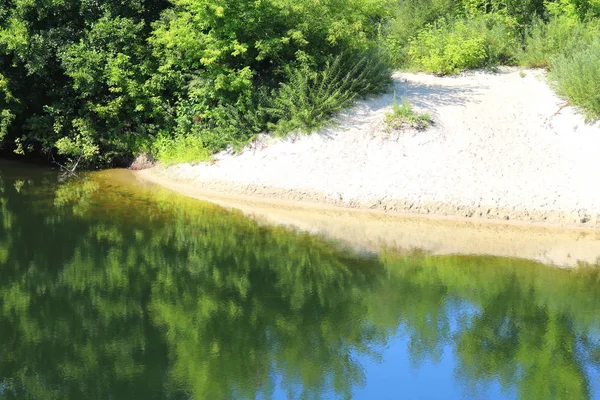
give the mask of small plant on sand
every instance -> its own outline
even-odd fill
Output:
[[[432,119],[428,113],[419,113],[414,110],[409,100],[405,99],[399,104],[395,96],[392,105],[392,109],[386,113],[384,122],[386,131],[390,132],[394,130],[400,130],[410,128],[421,130],[425,129],[432,124]]]

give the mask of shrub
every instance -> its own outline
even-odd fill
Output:
[[[331,59],[321,71],[315,71],[305,65],[301,68],[288,70],[289,78],[287,82],[281,84],[268,110],[269,114],[277,121],[270,125],[275,133],[282,134],[294,131],[311,132],[321,127],[333,114],[350,105],[358,97],[371,93],[376,93],[385,91],[391,82],[391,72],[379,53],[372,51],[365,54],[353,55],[342,55]]]
[[[267,101],[263,90],[257,89],[249,97],[242,97],[234,103],[219,104],[208,110],[205,109],[205,97],[198,95],[191,96],[187,99],[180,101],[176,108],[177,114],[173,131],[174,136],[192,136],[202,142],[204,148],[212,153],[220,151],[230,145],[236,148],[242,147],[255,135],[265,128],[267,115],[262,106]]]
[[[394,66],[406,66],[409,60],[408,51],[408,44],[427,24],[431,24],[443,17],[451,15],[454,7],[454,0],[404,0],[397,3],[393,10],[393,14],[385,27],[385,33],[384,40],[381,41],[381,45],[386,51],[391,61]]]
[[[492,13],[471,20],[474,26],[484,35],[488,65],[504,64],[505,65],[514,64],[520,47],[519,32],[520,28],[516,19],[499,13]]]
[[[195,135],[190,134],[184,135],[183,134],[172,136],[164,134],[160,134],[154,141],[152,145],[152,153],[156,160],[167,166],[172,164],[189,162],[191,163],[205,161],[209,159],[211,152],[207,150],[201,138]]]
[[[572,19],[587,20],[599,17],[600,15],[600,1],[596,0],[556,0],[552,1],[546,1],[545,4],[547,12],[552,16],[565,16]]]
[[[458,15],[460,15],[472,17],[476,15],[487,14],[498,14],[516,21],[521,26],[529,24],[534,17],[544,15],[546,11],[545,7],[548,0],[457,0],[456,9]]]
[[[411,67],[411,58],[409,52],[410,44],[424,29],[440,23],[441,18],[447,21],[463,21],[462,24],[470,25],[470,33],[474,34],[478,33],[485,37],[488,59],[486,60],[488,64],[512,62],[523,33],[523,27],[527,26],[535,16],[544,14],[544,0],[401,0],[394,6],[392,16],[385,27],[385,40],[380,41],[396,66]],[[449,29],[445,34],[452,34],[453,29]]]
[[[598,38],[585,48],[576,51],[571,54],[561,54],[552,58],[550,62],[550,78],[556,88],[557,92],[565,97],[573,104],[580,107],[589,120],[595,120],[600,119],[600,38]]]
[[[418,34],[416,38],[411,41],[408,52],[412,66],[430,72],[441,74],[457,73],[464,69],[479,67],[487,57],[485,50],[485,41],[479,33],[469,28],[462,20],[452,24],[448,23],[444,18],[428,26]]]
[[[386,132],[390,132],[393,130],[399,130],[407,128],[412,128],[420,130],[427,128],[428,126],[432,124],[432,119],[428,113],[419,113],[413,110],[411,103],[406,99],[403,100],[402,104],[399,104],[394,95],[394,99],[391,111],[386,113],[384,123]]]
[[[551,57],[561,54],[565,54],[578,51],[586,47],[600,32],[595,25],[582,22],[576,17],[565,15],[562,15],[551,18],[546,24],[541,20],[537,19],[528,30],[525,37],[524,45],[524,49],[518,56],[518,64],[528,67],[549,67]]]
[[[512,18],[494,14],[483,14],[478,16],[450,21],[441,19],[425,28],[411,41],[408,52],[412,66],[418,69],[439,74],[448,74],[457,73],[463,70],[476,68],[495,64],[499,62],[511,62],[516,51],[517,43],[515,26],[516,22]]]

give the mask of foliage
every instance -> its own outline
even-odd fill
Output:
[[[528,67],[549,67],[551,57],[563,54],[564,55],[575,52],[587,47],[600,33],[600,30],[597,24],[581,22],[576,16],[559,15],[550,19],[547,23],[537,19],[528,30],[525,38],[524,49],[518,56],[518,60],[521,65]]]
[[[394,95],[394,99],[391,111],[386,113],[384,123],[386,131],[399,130],[407,128],[421,129],[425,129],[432,123],[432,119],[428,113],[419,113],[413,110],[413,107],[408,99],[403,100],[402,104],[399,104]]]
[[[8,81],[4,75],[0,74],[0,107],[3,109],[0,113],[0,145],[5,135],[7,135],[9,127],[15,117],[15,113],[11,110],[11,106],[19,102],[12,94],[8,86]]]
[[[450,33],[454,30],[444,17],[431,24],[427,25],[410,43],[408,53],[413,66],[424,71],[442,74],[455,73],[464,68],[477,67],[485,58],[483,39],[477,32],[467,31],[463,20],[457,23],[457,33],[450,37]],[[458,43],[460,52],[455,54],[451,53]],[[453,60],[458,61],[458,66],[454,64]]]
[[[572,104],[580,107],[589,119],[594,120],[600,119],[600,36],[597,36],[594,42],[583,48],[566,54],[564,53],[558,55],[551,59],[549,77],[554,83],[559,94],[565,96]]]
[[[511,62],[513,55],[524,27],[529,25],[533,19],[545,15],[546,11],[543,0],[428,0],[424,1],[404,0],[399,2],[392,10],[392,15],[384,29],[384,37],[380,40],[382,47],[386,49],[394,65],[410,68],[414,67],[423,68],[422,64],[410,57],[410,45],[421,36],[422,40],[429,41],[428,49],[436,54],[430,58],[440,58],[444,54],[443,45],[435,46],[430,40],[447,40],[454,43],[463,41],[472,48],[464,53],[455,54],[451,48],[445,58],[476,57],[465,62],[458,62],[468,68],[473,68],[473,65],[480,66],[478,60],[481,53],[481,45],[468,40],[473,38],[476,30],[485,35],[485,45],[488,58],[487,62],[493,64]],[[465,24],[469,27],[470,32],[465,32]],[[460,36],[451,38],[446,36]]]
[[[349,103],[348,99],[362,94],[363,86],[342,84],[349,78],[369,79],[371,62],[359,62],[361,54],[373,47],[377,32],[375,28],[386,12],[384,0],[364,0],[316,2],[309,0],[273,0],[256,2],[222,1],[216,5],[206,0],[194,2],[177,0],[154,26],[151,41],[163,75],[181,89],[180,102],[175,106],[176,132],[184,135],[190,133],[200,137],[209,151],[217,151],[229,145],[240,145],[270,126],[277,126],[278,131],[318,124],[339,108]],[[305,100],[307,86],[320,86],[321,92],[310,95],[309,105],[302,106],[297,103]],[[337,84],[347,85],[339,88],[343,93],[326,93]]]
[[[520,64],[530,67],[548,67],[550,71],[549,77],[559,93],[574,105],[579,106],[588,119],[596,119],[600,117],[600,99],[598,95],[598,79],[600,75],[600,60],[598,56],[600,31],[600,4],[593,2],[577,2],[569,0],[562,0],[548,5],[548,10],[552,16],[547,23],[537,20],[528,31],[525,40],[524,49],[518,57]]]
[[[172,138],[165,135],[159,135],[152,144],[152,153],[157,160],[166,166],[178,163],[195,162],[204,161],[209,159],[211,153],[206,148],[202,139],[192,134],[181,134]]]
[[[90,163],[107,163],[127,153],[127,149],[134,149],[139,136],[156,130],[155,123],[161,122],[155,98],[155,89],[150,83],[150,71],[153,65],[145,38],[149,32],[145,21],[155,20],[166,3],[162,0],[116,2],[111,1],[97,2],[60,0],[40,3],[23,0],[18,0],[1,5],[0,52],[3,56],[0,69],[12,94],[18,101],[18,106],[10,107],[14,117],[4,141],[10,146],[19,139],[22,148],[30,152],[55,152],[57,142],[62,149],[73,148],[69,143],[82,143],[98,149]],[[155,124],[147,123],[151,119]]]
[[[118,1],[58,0],[39,3],[28,0],[17,0],[0,4],[0,132],[7,147],[30,153],[51,153],[67,157],[76,146],[97,149],[87,160],[89,165],[123,163],[158,139],[162,149],[168,136],[181,151],[185,143],[203,146],[206,151],[214,152],[230,145],[239,145],[281,118],[265,112],[270,103],[270,93],[293,76],[295,71],[309,66],[311,75],[318,75],[339,54],[361,54],[374,47],[378,29],[388,12],[389,0],[363,0],[315,2],[311,0],[268,0],[251,2],[232,0],[138,0]],[[362,66],[343,64],[351,68]]]
[[[27,154],[49,154],[63,160],[78,158],[89,167],[128,163],[136,154],[153,148],[175,161],[177,152],[187,153],[180,158],[201,157],[229,147],[240,148],[258,133],[271,129],[280,134],[294,130],[313,131],[358,97],[382,91],[389,80],[388,65],[443,74],[515,62],[525,66],[550,66],[552,58],[583,52],[599,33],[600,2],[596,0],[274,0],[247,1],[231,0],[57,0],[49,1],[13,0],[0,2],[0,148]]]
[[[546,7],[549,14],[553,16],[565,16],[572,20],[589,20],[600,17],[600,1],[596,0],[557,0],[546,2]]]
[[[479,26],[480,32],[484,35],[487,58],[488,65],[510,65],[515,63],[520,45],[519,33],[520,27],[518,19],[498,13],[488,14],[484,17],[474,19],[475,26]]]
[[[470,69],[498,63],[511,61],[517,44],[516,35],[514,29],[515,21],[509,18],[494,14],[480,15],[470,18],[447,21],[443,18],[425,27],[409,44],[408,55],[413,66],[419,69],[440,74],[447,74],[456,73],[466,69]]]
[[[534,17],[543,15],[546,12],[545,7],[547,3],[545,0],[462,0],[458,2],[458,13],[467,16],[474,16],[484,14],[498,14],[515,20],[520,25],[529,24]]]
[[[93,142],[91,138],[77,135],[73,140],[69,137],[61,137],[55,144],[58,154],[64,155],[70,158],[76,158],[80,157],[84,160],[91,160],[98,152],[98,148]]]
[[[406,66],[409,61],[407,52],[409,42],[426,26],[433,23],[441,18],[452,14],[455,7],[455,0],[405,0],[403,1],[398,1],[396,6],[392,10],[392,14],[384,29],[385,34],[380,40],[382,46],[385,50],[390,58],[393,65],[398,66]]]
[[[274,98],[269,110],[279,121],[272,126],[276,133],[283,134],[294,131],[312,132],[318,129],[335,113],[352,104],[356,97],[385,91],[391,82],[389,69],[377,53],[371,51],[365,54],[353,55],[342,54],[327,62],[321,72],[313,71],[307,66],[289,71],[289,77],[286,83],[282,83]]]

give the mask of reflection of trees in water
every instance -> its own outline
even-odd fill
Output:
[[[569,398],[589,398],[589,383],[584,367],[599,358],[597,317],[600,306],[597,270],[562,271],[524,262],[489,258],[409,256],[385,254],[380,257],[350,254],[338,245],[319,237],[278,228],[263,228],[245,217],[163,192],[135,192],[133,187],[107,190],[104,182],[74,181],[56,188],[54,199],[27,182],[17,190],[7,177],[0,186],[1,219],[0,226],[0,355],[0,378],[15,382],[0,397],[65,398],[255,398],[258,392],[269,398],[278,383],[295,397],[318,398],[333,391],[346,398],[366,380],[358,358],[365,355],[377,357],[378,351],[400,328],[410,338],[409,353],[414,364],[439,359],[445,346],[452,345],[460,362],[457,373],[468,386],[496,379],[507,389],[515,385],[522,398],[559,398],[568,390]],[[477,312],[459,316],[458,301],[467,301]],[[40,207],[27,207],[34,201]]]
[[[598,365],[593,355],[600,350],[600,344],[591,338],[598,338],[600,295],[597,289],[600,282],[598,269],[585,268],[569,271],[545,267],[530,262],[481,257],[456,257],[429,257],[424,260],[408,260],[414,266],[402,275],[414,282],[424,282],[428,286],[437,279],[452,297],[463,299],[476,306],[477,311],[465,316],[452,336],[454,350],[459,362],[456,376],[469,387],[479,387],[496,379],[506,391],[514,389],[520,399],[579,399],[590,398],[588,377],[584,370],[586,366]]]

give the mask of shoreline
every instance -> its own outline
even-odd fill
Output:
[[[239,153],[225,151],[215,155],[213,161],[197,164],[179,164],[167,167],[157,166],[140,174],[165,186],[178,182],[181,190],[212,198],[235,197],[242,202],[264,202],[281,207],[331,208],[360,210],[405,217],[417,216],[434,219],[465,220],[481,223],[587,229],[600,232],[600,185],[595,183],[594,172],[599,170],[600,122],[588,125],[574,107],[567,106],[549,87],[544,70],[524,70],[504,66],[498,73],[474,71],[451,77],[438,77],[426,74],[394,73],[393,92],[361,101],[338,116],[331,125],[309,135],[292,134],[283,139],[261,134]],[[394,131],[385,130],[385,119],[395,99],[408,99],[416,111],[429,113],[435,123],[424,131],[409,129]]]
[[[543,228],[561,230],[569,230],[600,234],[600,215],[594,221],[576,222],[579,216],[574,213],[555,211],[517,210],[504,207],[470,207],[453,204],[433,203],[416,205],[409,200],[391,199],[365,203],[354,201],[347,202],[329,197],[324,193],[308,189],[287,189],[275,187],[254,185],[242,185],[231,182],[219,181],[201,181],[183,178],[170,172],[168,168],[158,165],[153,167],[132,172],[140,181],[158,185],[187,196],[219,204],[226,204],[234,208],[245,205],[291,210],[304,210],[318,213],[338,213],[363,214],[385,219],[408,218],[456,223],[524,228]]]
[[[595,183],[594,172],[600,170],[600,158],[596,155],[600,145],[600,123],[588,124],[575,108],[565,106],[547,83],[544,71],[503,68],[499,73],[471,72],[452,77],[439,77],[423,74],[395,73],[392,93],[364,100],[338,116],[332,125],[310,135],[291,135],[282,139],[262,134],[239,153],[223,152],[215,155],[213,161],[197,164],[179,164],[154,170],[165,178],[190,182],[207,192],[242,195],[295,202],[299,201],[359,209],[375,209],[386,212],[507,221],[600,229],[600,185]],[[430,113],[435,123],[424,131],[406,130],[388,132],[384,120],[395,98],[408,99],[417,111]]]
[[[156,168],[130,172],[142,184],[172,191],[188,197],[218,205],[223,208],[238,210],[260,223],[285,226],[343,241],[357,249],[379,252],[384,248],[425,251],[435,255],[459,254],[470,255],[487,255],[531,260],[558,267],[572,268],[583,264],[594,265],[600,261],[600,230],[587,227],[529,223],[512,221],[429,215],[410,214],[372,209],[346,208],[324,203],[285,200],[240,194],[210,191],[191,181],[166,177],[160,169]]]

